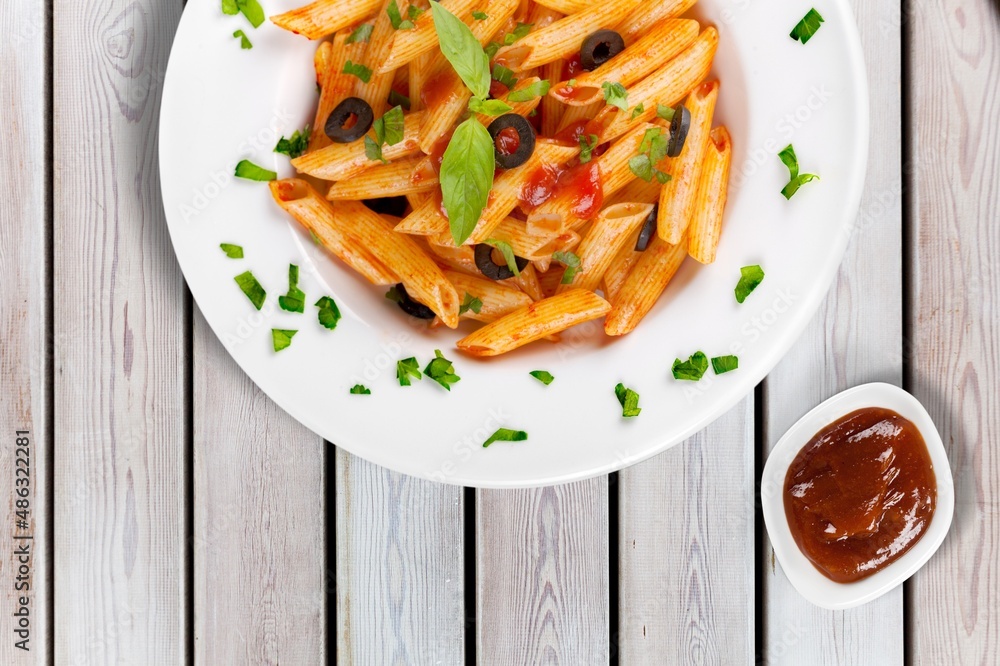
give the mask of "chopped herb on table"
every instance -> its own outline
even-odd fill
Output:
[[[703,352],[699,351],[689,357],[688,361],[675,360],[672,367],[672,371],[674,378],[678,380],[699,381],[704,375],[709,365],[709,360]]]
[[[631,418],[639,415],[642,409],[638,407],[639,394],[633,390],[625,387],[622,383],[618,383],[615,387],[615,394],[622,407],[622,414],[623,418]]]
[[[233,34],[233,38],[240,38],[241,49],[246,50],[252,49],[253,45],[242,29],[236,30]]]
[[[236,276],[234,279],[240,288],[257,310],[260,310],[266,298],[266,292],[254,275],[249,271]]]
[[[305,293],[298,288],[299,268],[295,265],[289,265],[288,276],[289,286],[288,291],[285,295],[279,296],[279,306],[286,311],[300,313],[304,312],[305,300]]]
[[[788,169],[790,175],[790,179],[781,192],[786,199],[790,199],[798,190],[800,186],[814,180],[819,180],[819,176],[814,174],[804,173],[799,174],[799,165],[797,156],[791,143],[786,148],[779,153],[779,157]]]
[[[451,390],[451,385],[457,382],[461,379],[454,371],[454,367],[452,362],[443,356],[440,350],[435,350],[435,358],[430,361],[424,370],[424,374],[439,384],[447,390]]]
[[[423,378],[418,366],[418,360],[414,357],[408,358],[397,361],[397,376],[400,386],[411,386],[411,378],[418,380]]]
[[[302,130],[296,130],[287,140],[283,135],[279,140],[273,152],[284,154],[294,159],[304,154],[308,146],[311,131],[308,125]]]
[[[335,329],[342,316],[336,303],[331,297],[323,296],[314,304],[319,308],[318,315],[319,324],[330,330]]]
[[[277,173],[259,166],[248,160],[243,159],[237,164],[234,175],[240,178],[263,182],[277,180]]]
[[[490,436],[483,444],[483,448],[488,448],[492,443],[500,441],[515,442],[527,440],[528,436],[525,431],[520,431],[504,428],[500,428]]]
[[[365,386],[361,384],[356,384],[351,388],[349,392],[353,395],[370,395],[372,391]]]
[[[741,276],[734,290],[736,299],[738,303],[742,304],[746,299],[764,279],[764,272],[759,265],[750,265],[741,268]]]
[[[793,29],[790,34],[791,39],[800,41],[802,44],[806,44],[819,29],[824,21],[823,17],[814,8],[809,10],[805,16]]]
[[[535,371],[530,371],[529,374],[536,379],[547,386],[554,381],[554,376],[547,371],[541,370],[537,370]]]
[[[723,374],[738,369],[738,357],[734,355],[725,355],[727,356],[713,357],[711,360],[712,367],[715,374]]]
[[[278,352],[290,346],[293,336],[298,332],[297,330],[279,329],[272,329],[272,338],[274,351]]]
[[[244,251],[242,246],[226,243],[221,243],[220,247],[227,257],[233,259],[242,259],[244,256]]]
[[[243,14],[254,28],[258,28],[265,20],[265,15],[261,6],[257,0],[222,0],[221,4],[223,13],[229,15]]]

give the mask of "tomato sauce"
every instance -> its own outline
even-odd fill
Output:
[[[500,131],[497,135],[494,143],[497,150],[503,155],[510,155],[517,151],[520,146],[520,137],[516,129],[512,127],[507,127]]]
[[[902,556],[921,538],[928,528],[936,506],[937,485],[930,457],[924,440],[914,424],[895,412],[881,408],[866,408],[848,414],[818,432],[797,455],[788,470],[784,485],[784,507],[790,530],[799,548],[821,573],[836,582],[850,583],[874,574]]]
[[[422,87],[420,94],[422,101],[426,107],[431,108],[436,107],[445,102],[449,95],[455,88],[455,83],[457,80],[457,76],[452,68],[444,68],[438,73],[427,80]]]
[[[595,216],[603,204],[603,185],[599,165],[593,161],[583,164],[577,164],[567,167],[557,167],[550,165],[544,165],[538,168],[531,174],[520,192],[520,200],[524,209],[532,210],[555,196],[569,196],[571,203],[571,212],[580,219],[589,219]]]

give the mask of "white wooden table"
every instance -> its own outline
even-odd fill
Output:
[[[474,491],[403,477],[325,444],[271,403],[237,368],[193,306],[170,248],[159,193],[156,134],[161,83],[182,0],[3,1],[0,5],[0,423],[0,497],[14,512],[15,430],[30,430],[30,525],[0,527],[0,663],[318,664],[327,656],[358,664],[709,664],[997,664],[1000,658],[1000,123],[1000,5],[987,0],[853,0],[867,54],[873,121],[868,187],[850,249],[830,294],[801,340],[755,393],[691,441],[618,474],[566,486],[520,491]],[[956,477],[955,523],[940,553],[904,587],[854,611],[824,612],[798,597],[773,559],[756,504],[755,482],[768,448],[799,415],[840,389],[876,379],[902,385],[923,400],[942,432]],[[17,597],[29,595],[30,652],[15,648]],[[17,549],[31,533],[30,591],[16,592]]]

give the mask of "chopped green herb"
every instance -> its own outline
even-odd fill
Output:
[[[674,111],[671,107],[660,104],[657,104],[656,111],[656,115],[660,118],[668,122],[672,120],[674,115]]]
[[[486,20],[490,17],[487,14],[481,11],[474,11],[472,14],[473,18],[478,21]]]
[[[735,288],[735,296],[738,303],[742,304],[750,293],[754,291],[764,278],[764,272],[759,265],[750,265],[741,268],[741,276]]]
[[[513,249],[509,243],[499,239],[491,238],[483,242],[491,245],[501,252],[509,269],[513,273],[515,277],[521,275],[517,265],[516,258]]]
[[[489,58],[468,26],[434,0],[430,0],[435,29],[442,53],[474,96],[483,99],[488,98],[490,83],[490,75]]]
[[[385,295],[385,298],[391,301],[398,303],[402,302],[402,296],[399,292],[396,286],[391,286]]]
[[[576,87],[577,81],[575,78],[568,79],[567,86],[570,88]]]
[[[302,155],[306,150],[308,146],[311,131],[308,125],[302,130],[296,130],[288,140],[283,135],[276,145],[274,152],[284,154],[294,159]]]
[[[452,362],[444,357],[440,350],[435,350],[435,358],[430,361],[424,370],[424,374],[439,384],[446,389],[450,391],[450,385],[459,381],[460,377],[455,374]]]
[[[793,29],[790,34],[791,39],[800,41],[802,44],[806,44],[819,29],[824,20],[822,16],[813,7],[798,24]]]
[[[414,21],[427,10],[425,10],[420,8],[414,5],[410,5],[407,10],[407,15],[410,20]]]
[[[417,380],[421,379],[422,375],[419,369],[417,360],[414,356],[409,358],[397,361],[397,376],[400,386],[411,386],[411,377]]]
[[[439,176],[443,203],[448,216],[450,229],[455,246],[460,247],[472,233],[485,207],[493,185],[495,166],[495,149],[493,141],[485,127],[472,116],[457,127],[443,155]]]
[[[518,80],[513,71],[502,65],[496,63],[493,67],[491,74],[492,78],[505,86],[509,89],[513,89]]]
[[[388,160],[385,159],[383,155],[381,145],[374,140],[369,136],[364,136],[364,144],[366,156],[370,160],[378,160],[388,165]]]
[[[617,107],[624,111],[628,112],[628,94],[626,89],[621,83],[613,82],[603,82],[602,87],[605,101],[609,104]]]
[[[411,106],[411,102],[410,98],[394,90],[390,90],[388,98],[388,104],[394,106],[399,106],[406,110],[410,110]]]
[[[242,259],[244,256],[244,251],[242,246],[226,243],[221,243],[220,247],[229,259]]]
[[[239,9],[236,0],[222,0],[221,4],[223,13],[229,15],[234,15],[238,13]]]
[[[580,149],[579,159],[580,163],[586,163],[590,161],[592,157],[592,151],[596,148],[599,137],[594,134],[581,134],[579,138]]]
[[[524,441],[528,439],[527,433],[523,431],[518,431],[504,428],[500,428],[490,436],[483,444],[483,448],[487,448],[493,443],[499,441],[504,441],[513,442]]]
[[[260,310],[266,298],[266,292],[252,273],[251,271],[247,271],[237,276],[234,279],[240,288],[257,310]]]
[[[345,40],[345,44],[350,44],[360,42],[368,42],[372,34],[374,28],[374,24],[362,24],[353,30],[349,37]]]
[[[278,352],[290,346],[293,336],[298,332],[297,330],[277,329],[272,329],[272,339],[274,351]]]
[[[645,111],[644,106],[641,102],[640,104],[633,108],[630,118],[630,120],[635,120],[639,116]]]
[[[391,109],[373,123],[373,129],[376,139],[366,135],[364,143],[367,157],[372,160],[378,160],[388,164],[382,153],[382,144],[394,145],[400,142],[403,138],[405,130],[405,120],[401,105]]]
[[[490,116],[498,116],[513,110],[512,107],[501,100],[494,99],[482,100],[476,97],[471,97],[467,108],[473,113],[482,114]]]
[[[240,178],[263,182],[277,179],[277,173],[263,168],[247,160],[241,160],[237,165],[235,169],[235,176]]]
[[[282,309],[287,311],[300,313],[304,312],[305,300],[305,293],[298,288],[299,269],[297,265],[291,264],[288,273],[289,287],[288,292],[284,295],[278,297],[279,304]]]
[[[474,297],[470,294],[466,292],[462,304],[460,305],[459,312],[460,315],[470,310],[476,314],[480,313],[483,305],[482,300],[477,297]]]
[[[577,255],[569,251],[557,251],[552,254],[552,259],[564,264],[566,268],[560,283],[564,284],[570,284],[581,265],[581,260]]]
[[[354,64],[351,60],[347,60],[343,66],[342,73],[353,75],[365,83],[369,82],[372,74],[372,70],[361,64]]]
[[[506,47],[528,35],[534,24],[530,24],[518,22],[513,32],[508,33],[504,36],[503,43]]]
[[[484,47],[484,51],[490,60],[495,56],[497,52],[502,46],[502,45],[496,42],[491,41]]]
[[[349,392],[353,395],[370,395],[371,393],[370,389],[361,384],[357,384],[351,388]]]
[[[738,357],[734,355],[725,355],[727,356],[713,357],[711,360],[712,367],[715,374],[721,374],[735,370],[738,368]]]
[[[236,30],[233,34],[233,38],[239,38],[241,45],[241,49],[246,50],[252,49],[253,45],[242,29]]]
[[[657,166],[666,155],[668,143],[667,138],[661,128],[655,127],[646,130],[639,146],[639,154],[629,159],[629,168],[635,176],[650,183],[655,176],[659,183],[663,184],[670,180],[670,175],[659,170]]]
[[[798,160],[792,144],[790,144],[779,153],[779,157],[783,163],[788,168],[790,176],[789,183],[782,189],[781,193],[786,199],[790,199],[798,190],[801,185],[815,180],[819,180],[819,176],[814,174],[800,174]]]
[[[676,358],[672,367],[672,372],[675,379],[680,380],[698,381],[702,378],[708,367],[709,363],[708,359],[703,352],[699,351],[690,356],[686,362]]]
[[[511,102],[524,102],[529,101],[547,94],[550,88],[550,83],[547,79],[534,82],[521,90],[514,90],[508,93],[507,100]]]
[[[639,394],[633,390],[625,387],[622,383],[618,383],[615,387],[615,393],[617,398],[621,405],[623,418],[631,418],[639,415],[642,409],[638,407]]]
[[[338,323],[342,316],[336,303],[331,297],[323,296],[314,304],[319,308],[318,315],[319,323],[327,329],[332,330],[336,328]]]
[[[265,20],[264,12],[257,0],[222,0],[222,12],[228,15],[234,15],[241,12],[253,26],[255,28],[259,27]]]
[[[554,379],[553,375],[547,371],[541,370],[534,371],[530,371],[529,374],[544,384],[547,385],[551,384]]]
[[[399,7],[395,0],[390,0],[390,1],[386,9],[391,25],[394,30],[405,30],[412,29],[415,27],[412,21],[408,20],[403,20],[401,14]]]

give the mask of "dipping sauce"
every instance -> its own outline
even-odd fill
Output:
[[[915,425],[894,411],[882,408],[866,408],[848,414],[818,432],[803,448],[790,465],[784,484],[784,507],[790,530],[799,548],[821,573],[840,584],[858,581],[884,568],[908,551],[925,533],[935,510],[937,495],[936,479],[926,444]]]

